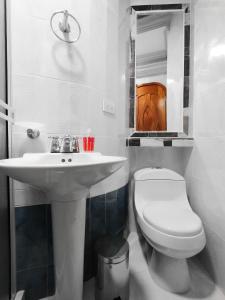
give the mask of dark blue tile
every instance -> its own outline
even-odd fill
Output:
[[[124,210],[125,214],[127,214],[128,204],[128,184],[123,187],[119,189],[118,188],[117,195],[117,199],[119,208],[122,208],[126,210]]]
[[[96,271],[96,265],[97,263],[94,251],[94,244],[90,246],[92,247],[86,248],[84,255],[84,273],[83,280],[86,281],[90,280],[94,275],[95,277]]]
[[[110,192],[105,195],[106,201],[106,206],[108,203],[115,202],[117,199],[117,190],[115,191]]]
[[[164,147],[172,147],[172,140],[164,140]]]
[[[148,137],[149,135],[149,133],[147,132],[136,132],[132,134],[131,137]]]
[[[130,64],[130,77],[136,78],[135,77],[135,40],[132,39],[132,37],[130,37],[130,62],[129,60]]]
[[[89,247],[86,246],[85,257],[85,280],[87,280],[96,275],[97,265],[97,256],[95,252],[95,244],[97,240],[98,239],[103,236],[107,234],[106,225],[106,202],[105,195],[101,195],[90,199],[90,229],[91,229],[89,233],[91,238],[90,245]],[[86,241],[86,245],[87,245],[88,241]]]
[[[129,73],[129,78],[135,77],[135,66],[134,68],[135,64],[132,62],[130,62],[129,65],[129,71],[128,75]]]
[[[182,4],[164,4],[160,5],[152,5],[152,10],[171,10],[182,9]]]
[[[129,138],[128,141],[128,145],[131,146],[135,146],[140,147],[140,138]]]
[[[119,209],[117,198],[117,191],[116,191],[106,194],[106,220],[107,234],[110,235],[114,236],[118,234],[121,230],[120,217],[121,212]]]
[[[132,6],[133,9],[137,11],[152,10],[171,10],[182,9],[182,4],[164,4],[158,5],[158,4],[156,5],[140,5]]]
[[[178,135],[178,133],[176,132],[161,132],[163,133],[157,132],[136,132],[131,135],[131,139],[133,137],[177,137]],[[131,145],[136,145],[135,143],[133,144],[131,141],[130,145]],[[139,146],[139,143],[137,142],[137,146]]]
[[[130,99],[134,99],[135,97],[135,78],[130,78],[130,88],[129,93]]]
[[[187,77],[190,75],[190,56],[185,56],[184,59],[184,76]]]
[[[188,77],[184,77],[184,85],[183,100],[183,107],[189,107],[189,82],[190,78]]]
[[[128,210],[128,184],[117,191],[117,208],[119,213],[118,216],[118,225],[119,231],[124,230],[126,226],[127,222]]]
[[[25,296],[26,300],[38,300],[47,296],[47,268],[36,268],[38,269],[34,269],[17,272],[17,290],[25,290]]]
[[[52,222],[51,205],[47,205],[46,207],[47,221],[47,232],[48,250],[48,260],[47,264],[50,266],[53,266],[54,264],[54,259],[53,242],[53,233]]]
[[[88,198],[86,204],[86,218],[85,235],[85,239],[84,258],[84,281],[86,281],[93,277],[94,276],[93,269],[93,258],[94,244],[92,239],[91,222],[91,203],[92,199]]]
[[[137,11],[148,10],[152,10],[152,5],[135,5],[137,6],[132,6],[133,9]]]
[[[185,28],[185,48],[190,48],[190,25],[186,25]]]
[[[47,296],[51,296],[55,294],[55,271],[54,266],[49,266],[47,269]]]
[[[135,105],[135,101],[132,97],[130,100],[129,106],[130,104],[129,111],[129,128],[134,128],[134,121]]]
[[[86,214],[85,235],[85,243],[90,244],[91,238],[91,210],[90,199],[87,199],[86,206]]]
[[[89,209],[90,211],[86,213],[86,225],[87,227],[85,235],[85,241],[84,264],[84,281],[88,280],[96,275],[97,265],[97,256],[95,252],[95,246],[96,240],[103,236],[107,234],[115,235],[122,234],[124,228],[125,228],[127,220],[128,195],[127,186],[122,188],[118,191],[116,191],[95,197],[88,200],[87,210]]]
[[[16,215],[16,251],[17,267],[17,271],[26,269],[40,267],[48,265],[48,239],[47,226],[46,209],[46,205],[37,205],[39,206],[22,207],[16,208],[15,217]]]
[[[105,210],[105,195],[101,195],[90,199],[91,207],[90,206],[91,219],[91,228],[92,240],[94,241],[99,237],[106,234],[106,229]]]
[[[190,48],[189,47],[185,47],[184,51],[185,49],[185,56],[190,56]]]

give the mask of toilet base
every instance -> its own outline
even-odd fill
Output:
[[[188,265],[186,259],[178,259],[167,256],[153,249],[152,255],[149,264],[150,272],[154,280],[160,287],[173,293],[180,293],[178,294],[184,293],[188,291],[190,287],[190,277]]]

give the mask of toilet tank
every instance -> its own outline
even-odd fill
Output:
[[[163,169],[153,168],[145,168],[147,169],[142,169],[134,173],[134,185],[135,189],[134,194],[136,206],[140,205],[143,207],[144,204],[150,201],[177,201],[187,199],[186,192],[186,188],[185,181],[183,177],[177,173],[171,170],[162,168]]]

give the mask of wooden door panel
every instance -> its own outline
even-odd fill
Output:
[[[150,84],[137,85],[136,92],[137,92],[136,99],[136,130],[141,131],[167,131],[166,110],[166,87],[159,83],[148,83]]]

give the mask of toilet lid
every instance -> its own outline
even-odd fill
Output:
[[[176,202],[175,203],[168,201],[155,201],[145,206],[143,212],[143,217],[146,222],[160,231],[166,233],[170,235],[183,236],[187,236],[186,237],[195,235],[199,234],[202,230],[202,223],[199,217],[193,212],[191,208],[186,205],[180,204]]]

